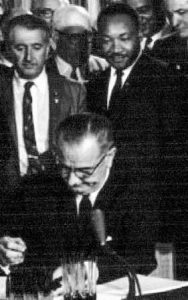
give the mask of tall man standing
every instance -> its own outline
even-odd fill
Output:
[[[139,37],[139,21],[136,12],[130,7],[121,3],[117,3],[102,10],[98,18],[98,31],[101,42],[101,48],[111,67],[100,75],[88,85],[88,106],[90,111],[105,114],[111,119],[114,127],[115,136],[118,146],[118,155],[115,160],[117,178],[121,178],[127,182],[127,189],[129,192],[129,201],[137,199],[138,203],[144,203],[149,208],[151,203],[158,205],[160,201],[158,168],[160,162],[161,146],[164,141],[162,137],[163,130],[166,130],[166,137],[172,126],[174,118],[172,113],[173,99],[173,88],[171,88],[171,95],[169,103],[167,97],[169,86],[168,74],[166,68],[151,58],[141,53]]]
[[[60,76],[48,75],[45,70],[45,64],[48,54],[50,33],[46,22],[32,15],[25,15],[14,18],[10,22],[7,35],[10,48],[14,57],[14,68],[6,71],[4,75],[1,72],[1,101],[0,105],[1,115],[1,133],[3,137],[0,159],[1,157],[1,180],[0,188],[1,194],[1,205],[6,208],[8,214],[10,204],[15,202],[15,207],[19,211],[25,209],[16,204],[18,199],[23,197],[28,198],[27,204],[29,211],[30,204],[35,198],[40,197],[40,192],[48,194],[50,187],[45,185],[45,179],[47,175],[53,177],[56,172],[55,161],[52,154],[55,137],[55,131],[58,124],[67,116],[85,110],[85,95],[82,86],[77,83],[70,82],[66,79]],[[22,242],[9,237],[9,234],[1,232],[2,237],[0,244],[0,261],[1,265],[14,264],[21,261],[23,257],[22,249],[25,249]],[[6,222],[6,218],[2,218],[2,222]],[[48,209],[47,204],[44,208]]]
[[[103,58],[91,55],[92,43],[92,26],[89,14],[86,9],[77,5],[70,5],[66,6],[60,7],[55,11],[53,18],[53,30],[55,31],[56,41],[56,50],[53,56],[48,60],[47,65],[47,70],[52,71],[56,74],[60,74],[72,80],[77,81],[83,83],[91,77],[93,73],[103,70],[108,66],[107,62]]]

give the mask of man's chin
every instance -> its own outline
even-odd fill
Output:
[[[128,61],[124,62],[126,61],[121,62],[123,61],[110,61],[112,62],[109,61],[110,64],[116,69],[121,70],[125,69],[129,66],[129,62]]]

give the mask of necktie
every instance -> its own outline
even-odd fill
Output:
[[[72,71],[70,77],[72,78],[70,79],[78,80],[78,78],[76,72],[76,67],[72,67]]]
[[[83,231],[83,234],[86,228],[90,223],[91,219],[91,214],[92,206],[88,195],[84,195],[81,201],[79,211],[79,222],[81,231]]]
[[[112,91],[109,105],[108,111],[113,112],[115,108],[116,105],[117,107],[120,105],[118,105],[121,100],[121,96],[122,80],[122,74],[123,74],[122,70],[116,70],[116,81]]]
[[[32,97],[31,92],[30,90],[34,83],[29,81],[25,83],[25,90],[23,98],[23,129],[24,141],[26,150],[28,157],[28,170],[27,172],[29,175],[38,173],[39,167],[40,169],[39,155],[37,149],[35,137],[32,109]]]

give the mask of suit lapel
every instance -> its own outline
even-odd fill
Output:
[[[18,149],[18,142],[17,133],[15,116],[14,105],[14,101],[13,84],[13,71],[10,78],[8,78],[4,92],[4,96],[7,113],[8,119],[8,123],[12,138],[15,145],[15,149]]]
[[[49,93],[49,148],[51,148],[52,144],[53,144],[55,128],[56,128],[57,121],[60,109],[60,99],[59,90],[57,87],[55,78],[51,75],[48,74]]]

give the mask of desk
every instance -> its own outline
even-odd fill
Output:
[[[143,297],[137,297],[137,299],[144,300],[188,300],[188,281],[184,282],[165,279],[146,276],[138,275],[138,280],[139,280],[142,292]],[[126,296],[128,289],[128,282],[127,278],[122,278],[115,280],[108,283],[97,286],[97,300],[120,300]],[[0,277],[0,299],[6,299],[5,293],[6,289],[6,277]]]
[[[138,297],[138,299],[151,300],[162,300],[166,299],[171,300],[188,300],[188,281],[184,282],[166,279],[147,276],[138,275],[138,279],[140,284],[143,297]],[[126,296],[128,289],[128,282],[127,278],[121,278],[116,280],[115,280],[105,284],[98,285],[97,290],[97,300],[119,300]]]

